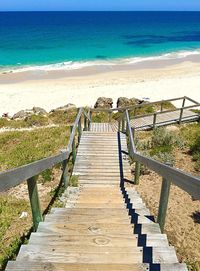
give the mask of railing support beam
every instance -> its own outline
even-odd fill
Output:
[[[32,213],[33,223],[33,229],[36,233],[39,223],[43,221],[43,219],[41,211],[39,197],[38,193],[36,177],[33,177],[27,180],[27,181],[29,196]]]
[[[87,131],[88,127],[87,121],[89,120],[87,118],[84,114],[84,131]]]
[[[72,160],[73,166],[75,164],[76,156],[76,148],[75,137],[72,143]],[[73,130],[73,126],[71,126],[71,132]]]
[[[163,178],[161,191],[160,198],[159,209],[158,213],[158,217],[157,222],[159,223],[161,230],[162,234],[164,231],[164,229],[166,217],[168,205],[168,203],[170,191],[171,182]]]
[[[78,143],[80,143],[81,135],[82,135],[82,131],[81,118],[80,119],[78,123]]]
[[[62,172],[61,181],[64,186],[64,188],[67,188],[69,181],[69,175],[68,164],[69,160],[67,159],[63,161],[62,164]],[[67,150],[61,150],[61,153],[65,152]]]
[[[156,125],[157,113],[154,113],[153,118],[153,129],[155,129]]]
[[[139,181],[141,169],[141,164],[137,161],[136,160],[135,167],[135,174],[134,183],[135,185],[139,185]]]

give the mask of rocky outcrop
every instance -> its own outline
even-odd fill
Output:
[[[94,108],[103,108],[108,109],[112,108],[113,104],[113,102],[112,98],[100,97],[99,97],[96,102],[94,106]]]
[[[33,107],[33,109],[30,109],[22,110],[13,115],[12,119],[15,120],[20,119],[24,119],[32,115],[47,115],[47,113],[43,108],[37,107]]]
[[[76,105],[70,103],[64,106],[60,107],[59,107],[50,111],[50,113],[61,111],[65,112],[69,110],[77,108],[76,107]]]
[[[137,99],[135,98],[129,98],[131,99],[124,97],[120,97],[119,99],[118,97],[117,104],[117,108],[122,108],[124,107],[138,105],[143,103],[147,103],[146,101]]]
[[[45,115],[47,114],[46,110],[42,109],[44,108],[38,107],[33,107],[33,110],[34,114]]]

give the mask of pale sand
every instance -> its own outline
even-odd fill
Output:
[[[93,106],[98,97],[103,96],[113,98],[115,108],[117,99],[122,96],[130,98],[134,97],[142,99],[147,97],[154,101],[182,96],[188,96],[200,102],[200,64],[193,62],[183,62],[178,64],[160,67],[159,65],[153,68],[130,68],[118,70],[102,70],[99,68],[95,70],[86,71],[83,69],[77,72],[58,71],[42,72],[30,72],[7,74],[0,74],[0,115],[8,112],[11,116],[18,111],[22,109],[32,108],[34,106],[39,106],[49,111],[54,108],[70,103],[74,103],[77,107],[86,106]]]

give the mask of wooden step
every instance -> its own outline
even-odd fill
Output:
[[[102,223],[94,223],[96,222],[86,224],[68,223],[61,223],[63,222],[57,223],[45,222],[41,222],[38,228],[38,232],[54,233],[58,233],[62,234],[67,232],[67,234],[71,235],[75,235],[75,234],[79,235],[88,234],[93,235],[98,234],[104,234],[102,235],[111,234],[133,234],[133,227],[130,225],[128,225],[113,223],[106,224]]]
[[[131,246],[137,246],[137,236],[133,235],[119,235],[121,236],[113,235],[98,235],[94,237],[95,236],[87,235],[64,235],[58,234],[36,233],[32,233],[30,239],[29,244],[35,244],[35,245],[43,243],[48,244],[57,244],[62,245],[62,243],[64,247],[78,246],[76,245],[83,246],[87,245],[94,246],[106,246],[110,247],[110,246],[114,247]]]
[[[125,271],[148,271],[149,269],[149,265],[147,264],[84,264],[86,263],[78,264],[58,263],[52,262],[44,263],[46,262],[29,261],[22,260],[15,262],[16,261],[11,261],[8,263],[6,271],[44,271],[44,270],[51,271],[64,271],[68,270],[73,271]],[[188,271],[188,270],[185,264],[161,264],[157,269],[157,270],[164,271]]]
[[[115,254],[119,253],[119,255],[125,253],[129,254],[137,255],[141,258],[143,250],[140,248],[136,246],[136,242],[129,243],[129,245],[125,244],[125,246],[106,246],[98,244],[92,246],[87,244],[82,245],[72,245],[68,246],[68,244],[64,245],[65,244],[58,245],[55,240],[55,243],[46,243],[42,245],[40,243],[38,244],[34,244],[22,245],[20,251],[19,255],[19,259],[23,257],[24,258],[26,253],[26,255],[35,254],[36,257],[41,258],[41,252],[44,251],[50,255],[48,256],[52,256],[58,255],[59,258],[62,255],[66,255],[66,259],[68,257],[68,253],[72,253],[80,254],[84,253],[91,254]]]
[[[143,263],[143,257],[142,252],[136,250],[135,252],[129,253],[110,252],[107,250],[104,252],[99,252],[95,253],[95,252],[88,253],[87,250],[80,252],[76,252],[66,251],[62,246],[61,250],[57,250],[53,247],[46,246],[42,247],[37,245],[35,246],[27,245],[29,246],[22,246],[18,256],[18,260],[35,261],[53,262],[66,263],[76,263],[83,264],[81,263],[106,264],[123,264]],[[122,248],[119,248],[120,251],[123,251]]]

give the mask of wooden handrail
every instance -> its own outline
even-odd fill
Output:
[[[135,168],[135,185],[139,184],[140,167],[141,163],[158,174],[162,176],[162,184],[160,200],[158,214],[158,218],[157,222],[160,224],[161,232],[163,232],[165,223],[166,216],[168,205],[168,200],[170,191],[170,187],[171,183],[177,186],[189,194],[190,194],[193,200],[200,200],[200,178],[193,176],[178,169],[173,168],[160,162],[153,159],[145,156],[139,153],[136,148],[134,141],[128,110],[126,110],[125,115],[127,126],[126,132],[129,139],[129,153],[131,158],[135,160],[136,163]],[[119,127],[120,130],[120,124]]]
[[[70,153],[66,151],[62,153],[54,156],[42,159],[29,164],[0,173],[0,192],[6,191],[7,190],[21,183],[25,180],[35,176],[44,171],[54,166],[59,163],[68,158]]]
[[[189,106],[186,106],[182,107],[169,110],[156,112],[148,114],[139,115],[134,117],[134,119],[137,119],[143,117],[153,116],[156,115],[154,114],[159,115],[167,113],[179,111],[185,109],[190,109],[195,108],[200,106],[200,103],[197,104]]]
[[[153,159],[140,154],[141,153],[137,152],[130,127],[131,127],[128,113],[126,110],[126,114],[125,114],[128,127],[127,132],[128,130],[128,136],[130,141],[131,147],[132,152],[131,153],[132,158],[148,167],[163,177],[169,180],[174,184],[191,195],[193,199],[198,200],[200,199],[200,178],[196,177],[177,169],[173,168]]]
[[[156,103],[170,102],[185,99],[183,98],[187,98],[184,96],[183,97],[173,98],[174,99],[161,100],[153,102],[147,103],[148,104],[142,103],[143,104],[129,106],[116,108],[105,109],[103,108],[91,108],[89,109],[93,112],[114,112],[112,111],[125,112],[127,110],[132,110],[136,108],[140,108],[148,105],[158,104]]]

